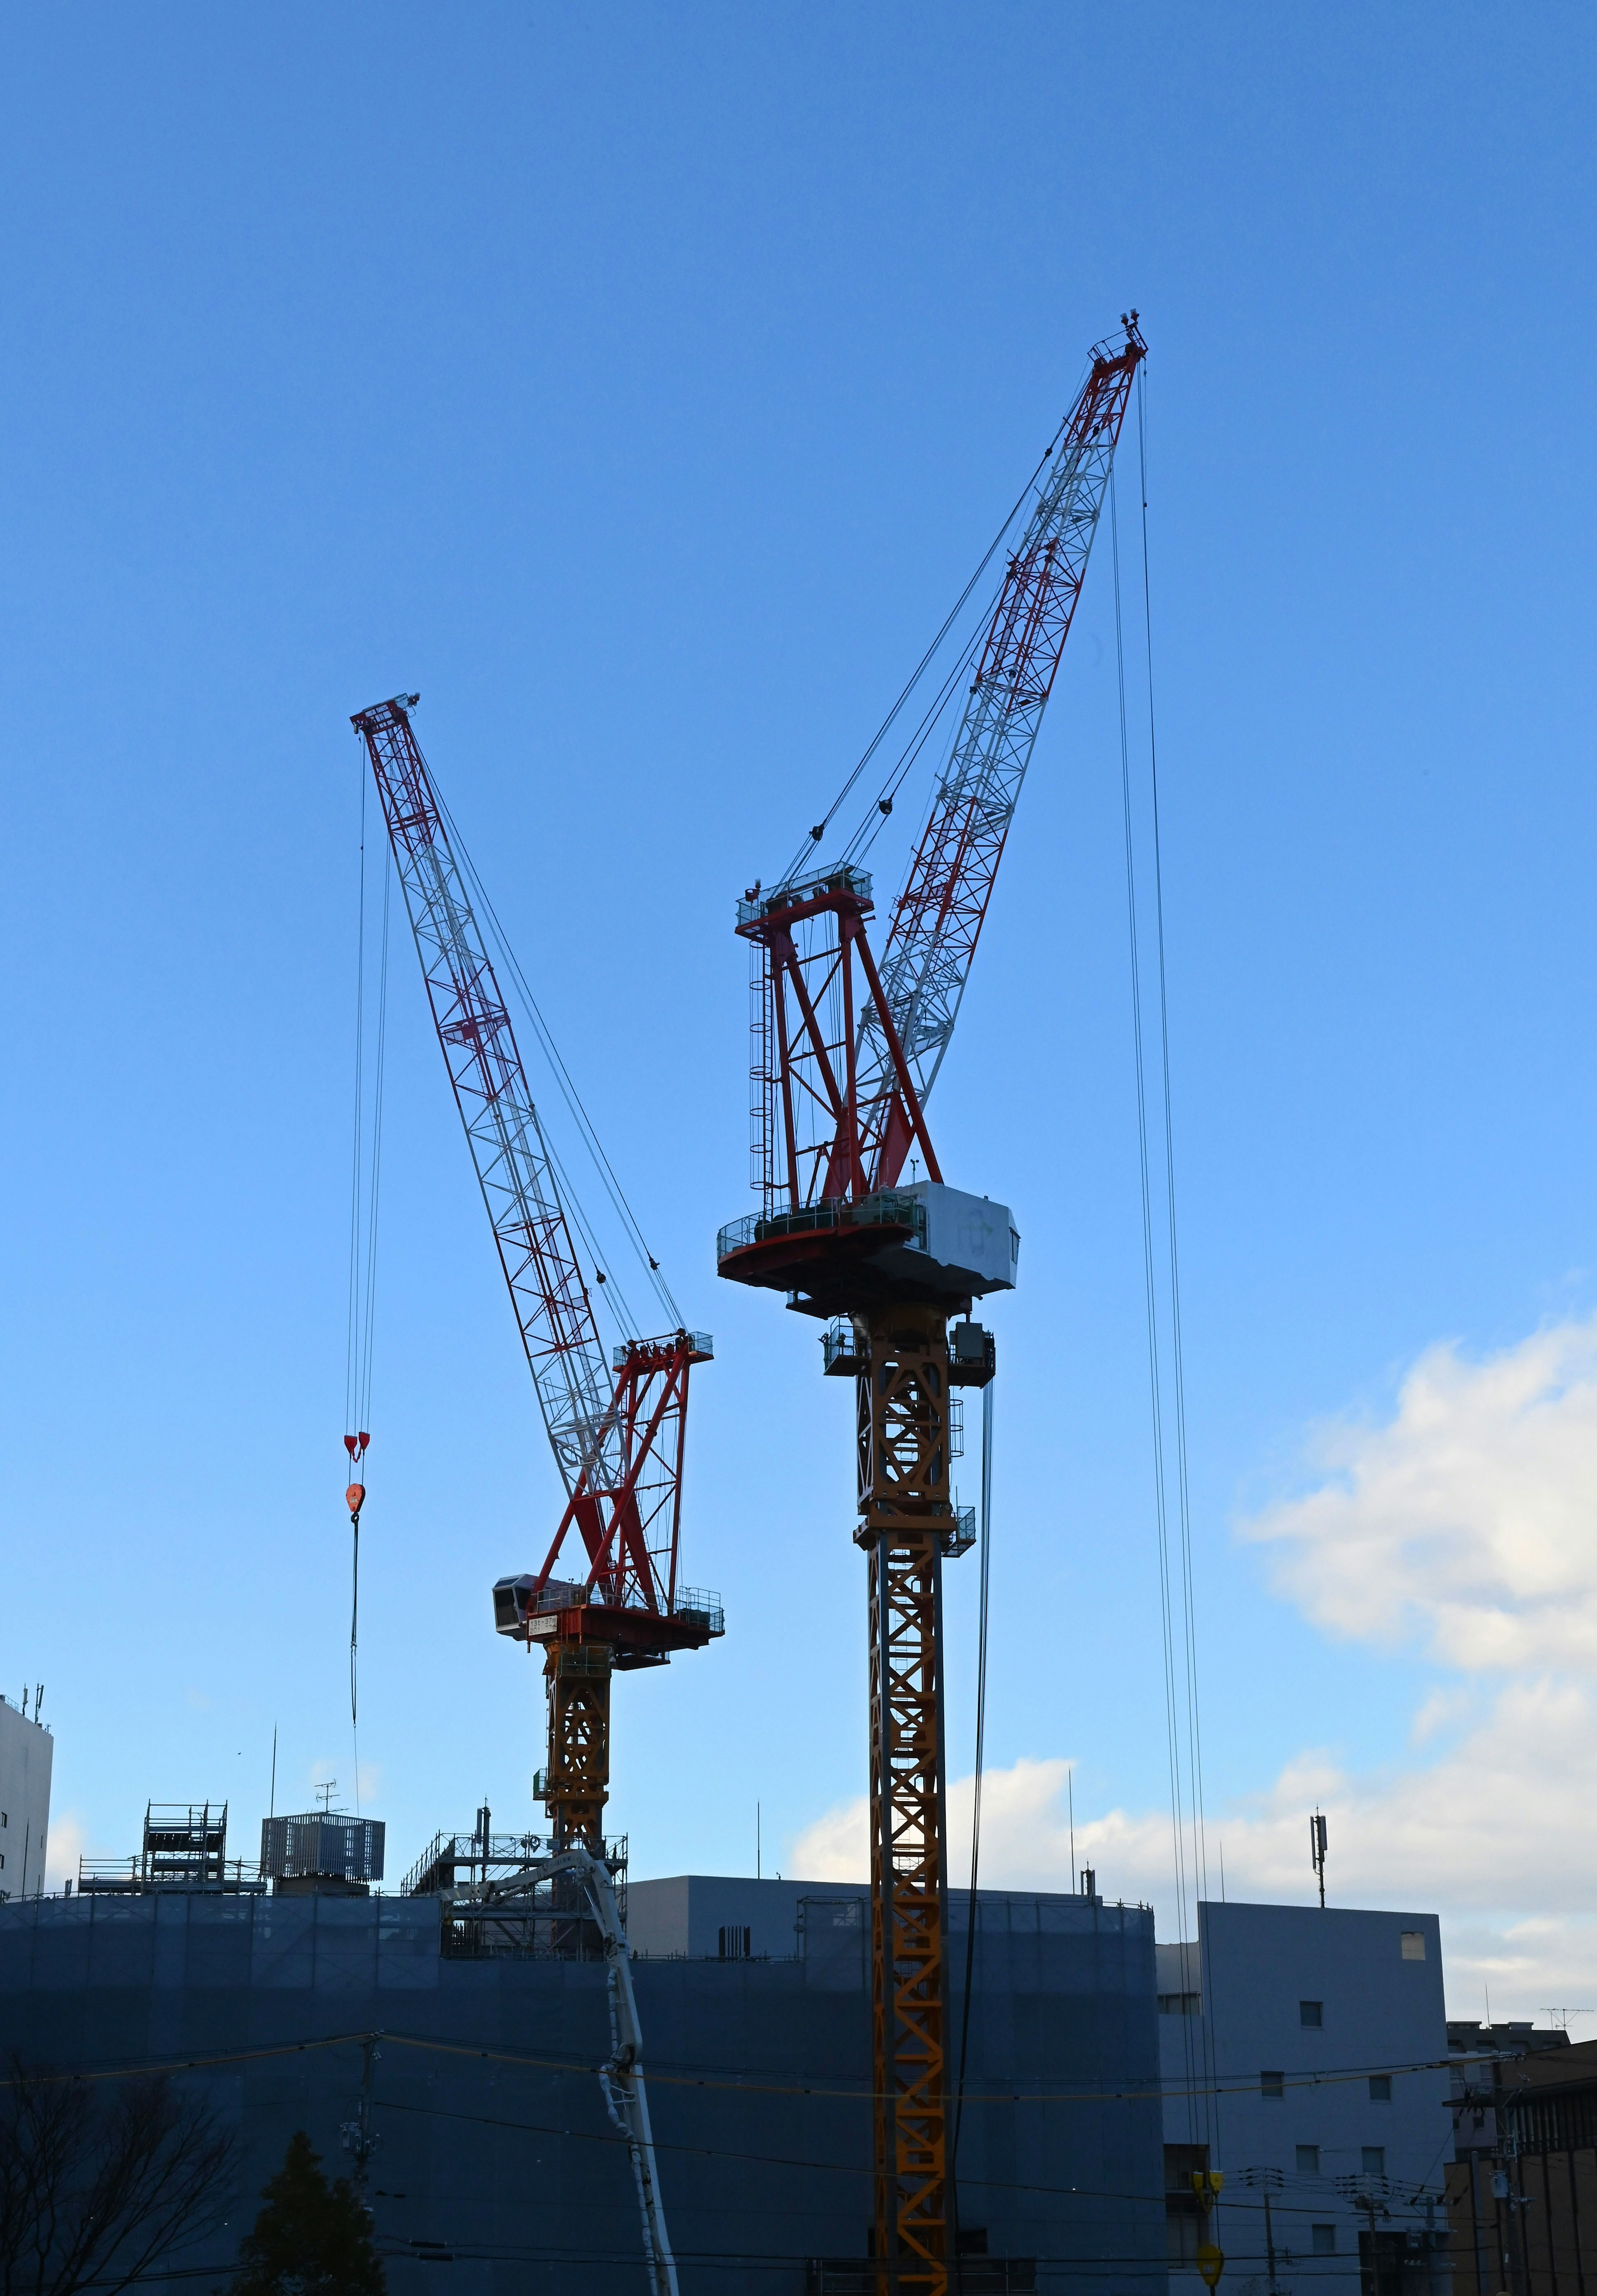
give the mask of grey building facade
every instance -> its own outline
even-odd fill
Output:
[[[54,1743],[50,1731],[0,1695],[0,1903],[44,1889],[49,1823]]]
[[[293,2129],[304,2127],[333,2172],[347,2168],[338,2132],[356,2114],[366,2035],[381,2034],[372,2070],[372,2208],[394,2296],[443,2287],[477,2296],[580,2287],[603,2296],[641,2285],[639,2223],[625,2152],[606,2116],[595,2070],[609,2049],[603,1967],[582,1960],[454,1956],[435,1898],[282,1896],[177,1888],[0,1906],[0,2046],[54,2065],[181,2064],[242,2143],[231,2222],[207,2253],[179,2259],[186,2276],[228,2262]],[[704,1877],[633,1885],[636,1971],[661,2179],[684,2296],[745,2289],[781,2296],[862,2290],[872,2206],[868,1910],[860,1892]],[[958,2160],[968,2292],[1165,2284],[1152,1915],[1087,1898],[981,1893],[977,1900],[966,2101]],[[951,1904],[954,1966],[962,1975],[968,1902]]]
[[[1276,2283],[1379,2296],[1439,2282],[1445,2241],[1445,2169],[1453,2144],[1438,1920],[1435,1915],[1330,1908],[1203,1903],[1196,1941],[1157,1948],[1169,2246],[1173,2292],[1204,2296],[1193,2260],[1201,2231],[1190,2179],[1196,2166],[1222,2169],[1225,2186],[1210,2223],[1227,2259],[1226,2280],[1257,2276],[1267,2285],[1273,2251]]]

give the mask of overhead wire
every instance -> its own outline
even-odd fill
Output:
[[[369,1026],[366,1008],[367,921],[366,784],[364,754],[359,761],[359,832],[352,1143],[346,1351],[345,1446],[352,1472],[358,1478],[369,1439],[375,1334],[375,1314],[393,862],[384,838],[383,889],[378,936],[375,1019]],[[359,1528],[365,1486],[352,1483],[358,1495],[351,1503],[351,1594],[349,1678],[357,1816],[359,1812],[358,1690]],[[372,1038],[371,1078],[368,1107],[367,1035]]]
[[[564,1162],[554,1145],[545,1135],[543,1144],[552,1167],[564,1207],[583,1240],[600,1281],[599,1303],[622,1339],[640,1337],[641,1326],[612,1267],[606,1270],[599,1241],[570,1179]]]
[[[1137,839],[1132,784],[1117,493],[1113,470],[1109,481],[1122,782],[1156,1521],[1176,1909],[1183,1952],[1202,1947],[1192,1915],[1207,1896],[1195,1581],[1181,1310],[1167,967],[1165,933],[1153,669],[1145,374],[1140,365],[1137,379],[1139,462],[1148,778],[1147,800],[1154,882],[1153,931],[1159,1029],[1157,1081],[1163,1163],[1165,1275],[1170,1324],[1170,1414],[1165,1412],[1149,1116],[1150,1083],[1142,997],[1142,928],[1136,898]],[[1218,2096],[1214,2079],[1214,2021],[1211,2006],[1198,2043],[1183,2020],[1192,2141],[1198,2142],[1200,2098],[1203,2136],[1212,2160],[1218,2143]],[[1173,1534],[1168,1482],[1173,1448],[1175,1488]],[[1198,2080],[1194,2047],[1201,2048],[1208,2079]],[[1192,1972],[1182,1967],[1181,1990],[1191,1990]],[[1196,1985],[1202,1989],[1201,1958]]]
[[[1138,365],[1137,390],[1149,768],[1149,794],[1157,959],[1177,1476],[1186,1649],[1190,1739],[1189,1768],[1194,1808],[1198,1880],[1206,1897],[1206,1850],[1202,1771],[1196,1604],[1184,1382],[1184,1365],[1177,1226],[1175,1169],[1152,643],[1147,461],[1146,378],[1142,365]]]
[[[1179,1937],[1184,1941],[1189,1932],[1184,1794],[1165,1463],[1165,1454],[1141,988],[1141,964],[1136,884],[1135,844],[1124,660],[1123,605],[1115,480],[1112,465],[1108,485],[1115,615],[1120,756],[1144,1279],[1144,1304],[1153,1447],[1155,1523],[1158,1570],[1173,1878]],[[1190,2101],[1197,2094],[1190,2021],[1182,2020],[1182,2042]],[[1189,2133],[1197,2142],[1196,2125]]]
[[[546,2071],[597,2074],[608,2062],[573,2057],[554,2058],[384,2029],[380,2032],[358,2030],[218,2051],[146,2054],[122,2061],[86,2060],[36,2073],[0,2073],[0,2092],[16,2086],[19,2078],[45,2085],[143,2078],[155,2073],[194,2070],[363,2044],[375,2038],[413,2050]],[[810,2083],[718,2077],[715,2073],[662,2070],[680,2061],[650,2058],[647,2079],[654,2085],[869,2103],[877,2097],[868,2084],[842,2088]],[[1485,2048],[1432,2059],[1370,2062],[1283,2077],[1285,2088],[1312,2090],[1366,2081],[1371,2074],[1395,2076],[1454,2070],[1502,2062],[1506,2053]],[[976,2090],[970,2102],[1000,2104],[1145,2103],[1183,2092],[1157,2077],[1149,2081],[1062,2090]],[[1220,2094],[1257,2096],[1257,2075],[1218,2082]]]
[[[801,844],[779,882],[790,882],[812,856],[831,821],[849,797],[966,608],[972,594],[1057,449],[1067,417],[1063,419],[950,611],[828,808]],[[940,695],[893,767],[877,798],[851,838],[843,857],[846,859],[874,840],[906,775],[921,752],[931,729],[944,709],[962,668],[967,667],[991,616],[977,622],[975,633],[944,680]]]
[[[979,1915],[978,1891],[989,1628],[994,1387],[991,1378],[983,1390],[983,1431],[975,1718],[970,1874],[953,2139],[951,2150],[951,2177],[956,2174],[965,2101],[975,1942]]]
[[[1168,1000],[1151,611],[1146,363],[1139,365],[1136,380],[1146,683],[1148,715],[1149,820],[1154,882],[1173,1406],[1188,1745],[1188,1777],[1191,1803],[1194,1876],[1203,1899],[1208,1896],[1199,1685],[1198,1621],[1186,1412]],[[1218,2091],[1214,2087],[1217,2021],[1211,2003],[1201,2030],[1207,2091],[1213,2098],[1214,2144],[1220,2139]]]
[[[654,1293],[677,1329],[682,1326],[681,1311],[592,1122],[586,1107],[524,974],[453,816],[440,794],[438,800],[453,849],[507,980],[524,1012],[560,1094],[605,1193]],[[565,1205],[570,1211],[575,1200],[568,1193]],[[596,1257],[603,1266],[605,1256],[598,1254],[595,1244]]]

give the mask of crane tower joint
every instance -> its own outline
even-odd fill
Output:
[[[750,930],[779,917],[787,922],[811,914],[818,907],[833,906],[840,896],[851,898],[862,914],[872,908],[872,877],[869,872],[847,865],[830,867],[762,891],[757,885],[737,902],[737,931],[753,937]]]
[[[628,1340],[613,1348],[612,1366],[616,1373],[630,1370],[650,1374],[671,1370],[679,1353],[688,1365],[713,1360],[713,1339],[708,1332],[681,1330],[669,1337],[651,1341]]]
[[[385,730],[407,718],[409,710],[420,704],[419,693],[399,694],[352,715],[350,722],[358,734]]]

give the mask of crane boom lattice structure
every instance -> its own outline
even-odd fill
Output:
[[[945,1185],[925,1115],[953,1029],[1017,802],[1078,601],[1136,371],[1147,349],[1132,311],[1122,343],[1099,343],[1049,464],[979,651],[966,708],[892,920],[879,970],[870,950],[871,877],[847,861],[745,894],[737,919],[753,961],[751,1177],[761,1209],[720,1231],[717,1267],[729,1279],[786,1292],[792,1308],[836,1320],[822,1343],[825,1371],[857,1380],[858,1542],[868,1558],[877,2283],[883,2296],[947,2296],[956,2213],[947,2157],[946,1849],[941,1571],[974,1538],[949,1481],[957,1422],[951,1390],[992,1378],[993,1341],[969,1316],[975,1300],[1015,1283],[1019,1244],[1007,1207]],[[912,1151],[926,1176],[902,1180]]]
[[[439,1039],[473,1160],[552,1451],[565,1489],[565,1506],[539,1571],[501,1580],[493,1590],[498,1630],[545,1649],[549,1718],[548,1763],[539,1777],[560,1850],[581,1841],[600,1857],[608,1771],[611,1669],[663,1662],[674,1650],[699,1647],[723,1630],[719,1597],[679,1585],[677,1567],[689,1370],[713,1354],[708,1335],[681,1329],[654,1340],[626,1339],[607,1358],[511,1020],[441,803],[409,718],[418,697],[406,694],[354,716],[374,773]],[[587,1565],[580,1577],[553,1575],[573,1528]]]

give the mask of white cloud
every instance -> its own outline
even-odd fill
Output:
[[[1404,1381],[1394,1418],[1380,1426],[1343,1419],[1320,1428],[1310,1448],[1319,1488],[1272,1507],[1243,1528],[1243,1535],[1275,1549],[1277,1584],[1314,1620],[1339,1636],[1388,1646],[1420,1637],[1436,1659],[1469,1671],[1551,1667],[1597,1669],[1597,1318],[1553,1325],[1482,1362],[1468,1362],[1452,1344],[1428,1349]]]
[[[1254,1794],[1209,1815],[1208,1893],[1234,1898],[1306,1903],[1311,1890],[1306,1815],[1318,1803],[1329,1818],[1331,1901],[1442,1914],[1449,2002],[1456,2013],[1507,2016],[1544,2016],[1552,2006],[1590,2011],[1569,2021],[1577,2034],[1597,2030],[1597,1927],[1592,1841],[1582,1814],[1597,1803],[1597,1318],[1550,1327],[1480,1363],[1438,1346],[1412,1366],[1387,1423],[1338,1422],[1316,1431],[1311,1450],[1317,1485],[1240,1527],[1275,1554],[1277,1586],[1329,1633],[1395,1649],[1414,1642],[1473,1679],[1428,1691],[1415,1714],[1408,1758],[1362,1774],[1348,1773],[1329,1751],[1303,1748]],[[984,1794],[982,1879],[995,1887],[1069,1888],[1072,1849],[1063,1796],[1069,1763],[1054,1757],[987,1773]],[[1075,1865],[1091,1865],[1107,1896],[1153,1902],[1162,1938],[1177,1935],[1170,1817],[1163,1809],[1077,1816]],[[867,1867],[867,1806],[860,1800],[827,1813],[790,1845],[786,1871],[823,1879],[861,1879]],[[951,1876],[967,1870],[971,1781],[950,1784]]]
[[[51,1892],[57,1892],[69,1879],[77,1889],[80,1857],[84,1854],[86,1837],[84,1824],[75,1812],[66,1811],[52,1816],[46,1842],[45,1889]]]

